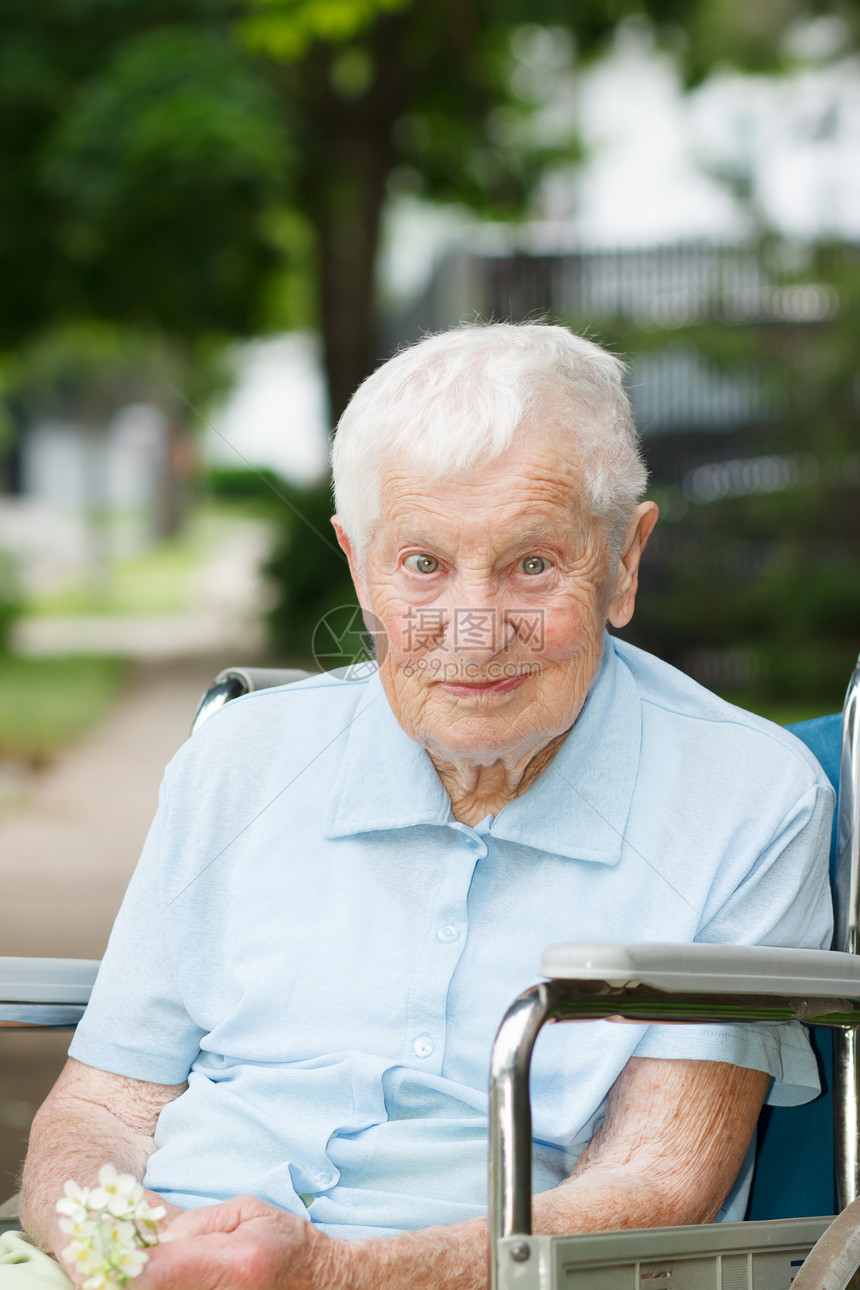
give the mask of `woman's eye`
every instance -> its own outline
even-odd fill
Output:
[[[431,574],[436,572],[440,568],[438,558],[424,553],[407,556],[404,562],[407,567],[414,572],[422,574]]]
[[[547,569],[547,562],[541,557],[531,556],[524,558],[521,562],[521,568],[524,573],[532,576],[541,574]]]

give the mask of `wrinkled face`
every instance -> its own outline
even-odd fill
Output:
[[[429,486],[417,475],[392,469],[383,484],[383,516],[375,529],[363,569],[352,568],[362,606],[384,629],[379,644],[380,674],[387,697],[401,726],[435,758],[488,765],[500,760],[511,763],[534,753],[571,727],[581,708],[598,665],[610,596],[604,531],[580,502],[581,478],[549,438],[517,441],[501,458],[462,477]]]

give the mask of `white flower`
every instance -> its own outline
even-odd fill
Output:
[[[149,1258],[145,1250],[137,1249],[126,1249],[117,1258],[116,1267],[130,1278],[137,1276]]]
[[[135,1207],[134,1201],[128,1197],[111,1195],[108,1199],[104,1212],[109,1214],[118,1219],[129,1218],[134,1217]]]
[[[85,1220],[87,1214],[87,1210],[84,1206],[77,1204],[74,1200],[64,1197],[57,1202],[56,1210],[60,1214],[66,1216],[67,1219],[77,1223]]]
[[[102,1167],[99,1173],[98,1179],[100,1187],[111,1196],[127,1198],[134,1203],[144,1199],[144,1190],[142,1184],[131,1175],[119,1175],[113,1165],[108,1164]]]
[[[67,1235],[75,1237],[82,1236],[89,1231],[89,1226],[85,1213],[83,1220],[76,1219],[72,1217],[61,1217],[58,1224],[60,1231]]]
[[[157,1222],[167,1213],[163,1206],[150,1207],[146,1200],[143,1186],[131,1175],[118,1173],[113,1165],[107,1164],[99,1170],[98,1187],[87,1189],[71,1181],[64,1186],[64,1195],[57,1203],[60,1230],[73,1239],[62,1253],[87,1280],[83,1284],[84,1290],[110,1290],[114,1287],[127,1287],[132,1279],[139,1274],[148,1258],[145,1248],[158,1242]]]
[[[136,1229],[134,1223],[126,1220],[116,1218],[106,1211],[102,1211],[99,1217],[98,1233],[100,1242],[107,1247],[113,1244],[124,1246],[133,1245],[136,1237]]]
[[[64,1257],[82,1273],[89,1273],[95,1270],[102,1263],[102,1255],[93,1249],[91,1242],[87,1240],[75,1239],[62,1251]]]
[[[89,1196],[89,1188],[82,1188],[74,1180],[68,1180],[64,1186],[64,1196],[78,1205],[85,1207]]]
[[[83,1290],[110,1290],[118,1283],[114,1281],[110,1272],[104,1269],[100,1269],[86,1280],[83,1284]]]
[[[76,1182],[69,1180],[64,1187],[64,1194],[57,1204],[57,1211],[71,1217],[85,1213],[89,1202],[90,1189],[80,1187]]]

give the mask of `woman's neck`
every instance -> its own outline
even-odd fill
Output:
[[[467,760],[452,762],[430,755],[436,770],[451,800],[454,817],[462,823],[473,826],[490,815],[496,816],[504,806],[529,788],[547,767],[568,734],[564,731],[535,753],[529,752],[525,757],[510,763],[503,759],[486,765]]]

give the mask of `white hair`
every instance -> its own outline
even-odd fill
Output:
[[[340,419],[332,449],[335,509],[362,563],[374,528],[381,515],[383,475],[394,466],[413,470],[430,484],[466,473],[501,456],[519,435],[541,434],[545,420],[569,435],[571,457],[583,474],[583,498],[591,513],[605,523],[609,546],[617,553],[633,511],[644,491],[647,475],[623,382],[625,364],[603,348],[558,325],[491,323],[466,325],[427,338],[396,354],[361,384]]]

